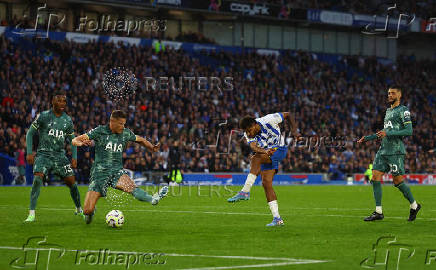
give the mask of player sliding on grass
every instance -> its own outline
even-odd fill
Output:
[[[76,208],[76,215],[83,216],[80,200],[80,195],[75,181],[75,177],[72,168],[76,168],[77,164],[77,148],[72,145],[72,158],[71,165],[65,154],[64,144],[66,138],[71,144],[71,140],[74,136],[74,130],[73,123],[70,117],[64,112],[66,107],[66,96],[64,92],[58,91],[52,96],[52,109],[39,114],[31,125],[26,135],[27,156],[26,158],[28,163],[33,165],[34,178],[30,196],[30,209],[29,214],[25,222],[31,222],[35,221],[35,210],[41,187],[44,177],[51,173],[56,174],[61,177],[70,189],[70,193]],[[39,134],[39,141],[36,156],[32,153],[33,141],[33,135],[38,132]]]
[[[284,143],[284,138],[281,136],[279,124],[286,118],[288,119],[295,135],[296,127],[294,122],[291,118],[288,112],[279,113],[269,114],[261,118],[255,118],[248,116],[241,119],[239,123],[240,128],[245,131],[244,135],[251,148],[256,153],[251,157],[250,172],[241,191],[233,197],[228,199],[228,202],[237,202],[241,200],[248,200],[250,197],[250,190],[258,175],[261,174],[262,182],[267,200],[269,206],[273,216],[273,221],[266,226],[276,226],[285,225],[279,214],[277,199],[272,183],[274,176],[277,172],[279,163],[286,157],[287,152],[287,148]]]
[[[373,192],[376,206],[376,210],[368,217],[363,220],[368,221],[383,220],[382,203],[381,205],[382,193],[381,180],[384,173],[392,173],[394,185],[401,191],[404,196],[410,203],[410,212],[408,221],[414,221],[418,212],[421,208],[421,204],[417,204],[408,185],[402,181],[405,173],[404,166],[404,161],[406,152],[403,141],[403,137],[412,135],[412,124],[409,111],[407,107],[400,104],[402,92],[399,87],[391,87],[388,91],[388,101],[392,106],[387,109],[384,120],[384,129],[374,134],[360,138],[357,143],[361,143],[379,138],[382,139],[381,145],[375,157],[373,164],[373,176],[372,180]]]
[[[109,125],[99,126],[85,134],[79,136],[73,139],[73,145],[78,146],[87,146],[91,145],[91,140],[95,140],[95,160],[92,166],[91,172],[89,189],[86,195],[84,206],[85,219],[87,224],[91,223],[97,201],[101,197],[105,197],[108,186],[130,193],[138,200],[150,202],[152,205],[156,205],[160,200],[167,195],[168,190],[167,186],[162,187],[158,192],[152,196],[143,190],[137,187],[134,182],[126,173],[123,169],[122,162],[122,154],[128,141],[136,142],[154,152],[158,151],[159,144],[153,145],[144,138],[136,135],[129,129],[124,127],[127,117],[126,113],[119,110],[114,110],[111,115]]]

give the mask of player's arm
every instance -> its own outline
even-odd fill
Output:
[[[276,151],[273,149],[265,149],[258,147],[256,142],[254,141],[253,141],[249,143],[250,147],[254,152],[259,153],[268,154],[266,155],[270,156]]]
[[[378,138],[378,135],[376,134],[372,134],[370,135],[364,136],[360,138],[360,139],[356,142],[360,144],[364,142],[374,140]]]
[[[383,130],[379,131],[376,133],[377,137],[381,138],[388,137],[397,137],[410,136],[414,133],[413,132],[412,124],[410,123],[406,125],[403,128],[399,130],[389,130],[387,131]]]
[[[73,138],[71,142],[73,146],[89,146],[93,143],[92,142],[90,139],[87,134],[83,134],[77,137]]]
[[[291,115],[289,112],[282,112],[281,114],[285,120],[286,119],[287,119],[290,125],[291,129],[291,131],[294,136],[297,135],[297,125],[295,119]]]
[[[141,145],[145,147],[152,152],[156,152],[158,151],[160,147],[160,143],[154,145],[146,139],[137,135],[136,136],[136,140],[134,141]]]
[[[45,119],[44,115],[45,114],[41,113],[36,116],[36,117],[34,121],[33,121],[26,134],[26,146],[27,154],[26,159],[29,164],[33,164],[34,160],[34,154],[32,154],[33,141],[33,137],[36,132],[44,125]]]
[[[77,168],[77,146],[76,146],[72,144],[72,140],[74,137],[74,133],[73,126],[72,122],[70,128],[67,132],[69,133],[66,135],[66,139],[69,144],[70,142],[71,147],[72,155],[71,167],[73,168]]]
[[[411,122],[406,124],[405,123],[404,128],[403,128],[399,130],[392,130],[386,131],[386,136],[388,137],[405,136],[411,136],[413,133],[412,123]]]
[[[37,130],[34,126],[33,123],[28,130],[26,134],[26,150],[27,154],[26,159],[28,164],[33,164],[34,162],[34,155],[32,154],[33,142],[33,137]]]

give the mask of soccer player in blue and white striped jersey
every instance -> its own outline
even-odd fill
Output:
[[[255,118],[248,116],[241,119],[239,123],[240,128],[245,131],[244,135],[251,148],[255,153],[251,158],[250,171],[243,188],[240,192],[228,200],[228,202],[236,202],[242,200],[248,200],[250,196],[250,190],[258,175],[261,174],[262,182],[267,200],[269,206],[273,216],[273,221],[266,226],[279,226],[285,224],[279,215],[277,198],[272,185],[273,177],[277,172],[279,163],[286,157],[287,151],[279,125],[284,119],[288,119],[294,135],[296,131],[296,127],[295,123],[288,112],[281,112],[279,113],[269,114],[260,118]]]

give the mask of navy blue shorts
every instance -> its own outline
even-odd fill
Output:
[[[271,157],[272,163],[268,164],[261,164],[261,171],[271,170],[276,169],[277,171],[280,162],[286,157],[288,149],[287,146],[279,146],[281,147],[277,147],[277,149]]]

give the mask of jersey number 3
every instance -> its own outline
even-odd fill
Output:
[[[395,173],[398,172],[398,166],[395,164],[389,164],[390,168],[390,171]]]

